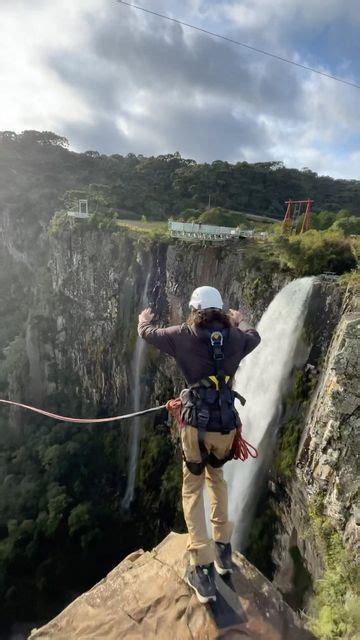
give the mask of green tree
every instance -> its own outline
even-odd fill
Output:
[[[246,222],[246,218],[236,213],[229,213],[224,211],[219,207],[205,210],[197,219],[196,221],[200,223],[223,226],[235,227],[242,223]]]
[[[346,235],[360,235],[360,217],[352,216],[347,217],[343,217],[339,219],[336,219],[331,228],[333,229],[342,231]]]
[[[336,216],[335,212],[327,211],[322,211],[312,215],[311,221],[311,225],[313,229],[319,230],[323,230],[327,229],[335,222]]]
[[[282,259],[299,275],[314,275],[326,272],[332,272],[339,275],[356,267],[356,259],[354,255],[350,241],[339,231],[329,230],[323,231],[309,230],[308,232],[298,235],[293,235],[289,237],[273,235],[272,241]]]

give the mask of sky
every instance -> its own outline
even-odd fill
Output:
[[[284,63],[110,0],[0,0],[0,17],[2,43],[0,54],[0,130],[22,131],[27,129],[48,130],[67,137],[74,151],[96,150],[102,153],[157,155],[179,151],[182,156],[204,163],[216,160],[257,162],[275,160],[297,168],[307,167],[320,174],[343,178],[360,179],[360,90]],[[360,84],[360,0],[181,0],[137,0],[141,6],[167,15]]]

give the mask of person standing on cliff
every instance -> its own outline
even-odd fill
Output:
[[[231,388],[232,379],[242,359],[260,343],[260,337],[257,331],[246,323],[240,311],[230,310],[228,314],[223,311],[223,301],[220,292],[213,287],[203,286],[194,290],[189,303],[190,315],[187,321],[181,325],[159,328],[152,324],[154,315],[149,307],[139,314],[138,334],[147,342],[175,359],[189,387],[181,392],[183,427],[180,432],[184,460],[182,496],[184,516],[188,530],[188,549],[190,556],[190,565],[187,575],[188,584],[193,588],[200,602],[205,603],[216,598],[214,565],[219,574],[232,572],[232,553],[230,540],[233,526],[228,517],[228,505],[227,484],[223,477],[222,465],[230,459],[236,430],[240,423],[234,404],[235,393]],[[211,510],[212,540],[208,536],[205,518],[203,490],[205,480],[207,485]]]

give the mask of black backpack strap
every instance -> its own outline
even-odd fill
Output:
[[[197,422],[198,436],[199,446],[201,457],[203,462],[206,462],[208,455],[204,442],[207,428],[210,418],[210,413],[209,409],[206,404],[206,390],[200,387],[199,392],[199,404],[197,412]]]
[[[243,407],[246,403],[246,400],[242,395],[237,392],[233,390],[232,392],[235,398],[237,398],[240,402]]]
[[[222,426],[222,433],[228,433],[233,427],[228,426],[232,421],[232,410],[229,409],[229,389],[226,381],[224,369],[224,341],[228,337],[229,331],[228,329],[223,329],[222,331],[216,330],[210,333],[210,342],[213,354],[215,370],[219,385],[219,404]]]
[[[205,403],[204,402],[204,395],[205,389],[200,388],[198,391],[199,393],[198,407],[196,413],[196,425],[198,433],[198,442],[201,458],[201,463],[195,463],[187,461],[183,450],[183,458],[190,472],[195,475],[200,475],[204,469],[207,462],[209,454],[205,446],[205,436],[207,427],[210,417],[210,412]]]

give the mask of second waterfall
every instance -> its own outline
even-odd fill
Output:
[[[130,438],[130,444],[127,485],[125,493],[122,502],[122,507],[128,510],[134,498],[136,475],[140,447],[141,425],[141,417],[136,417],[129,427],[131,431]],[[144,359],[146,344],[138,335],[136,342],[135,351],[132,366],[132,370],[134,382],[132,407],[134,412],[141,410],[140,406],[141,390],[141,376],[144,364]],[[150,271],[147,276],[143,293],[141,300],[141,311],[148,305],[148,291],[150,276]]]

